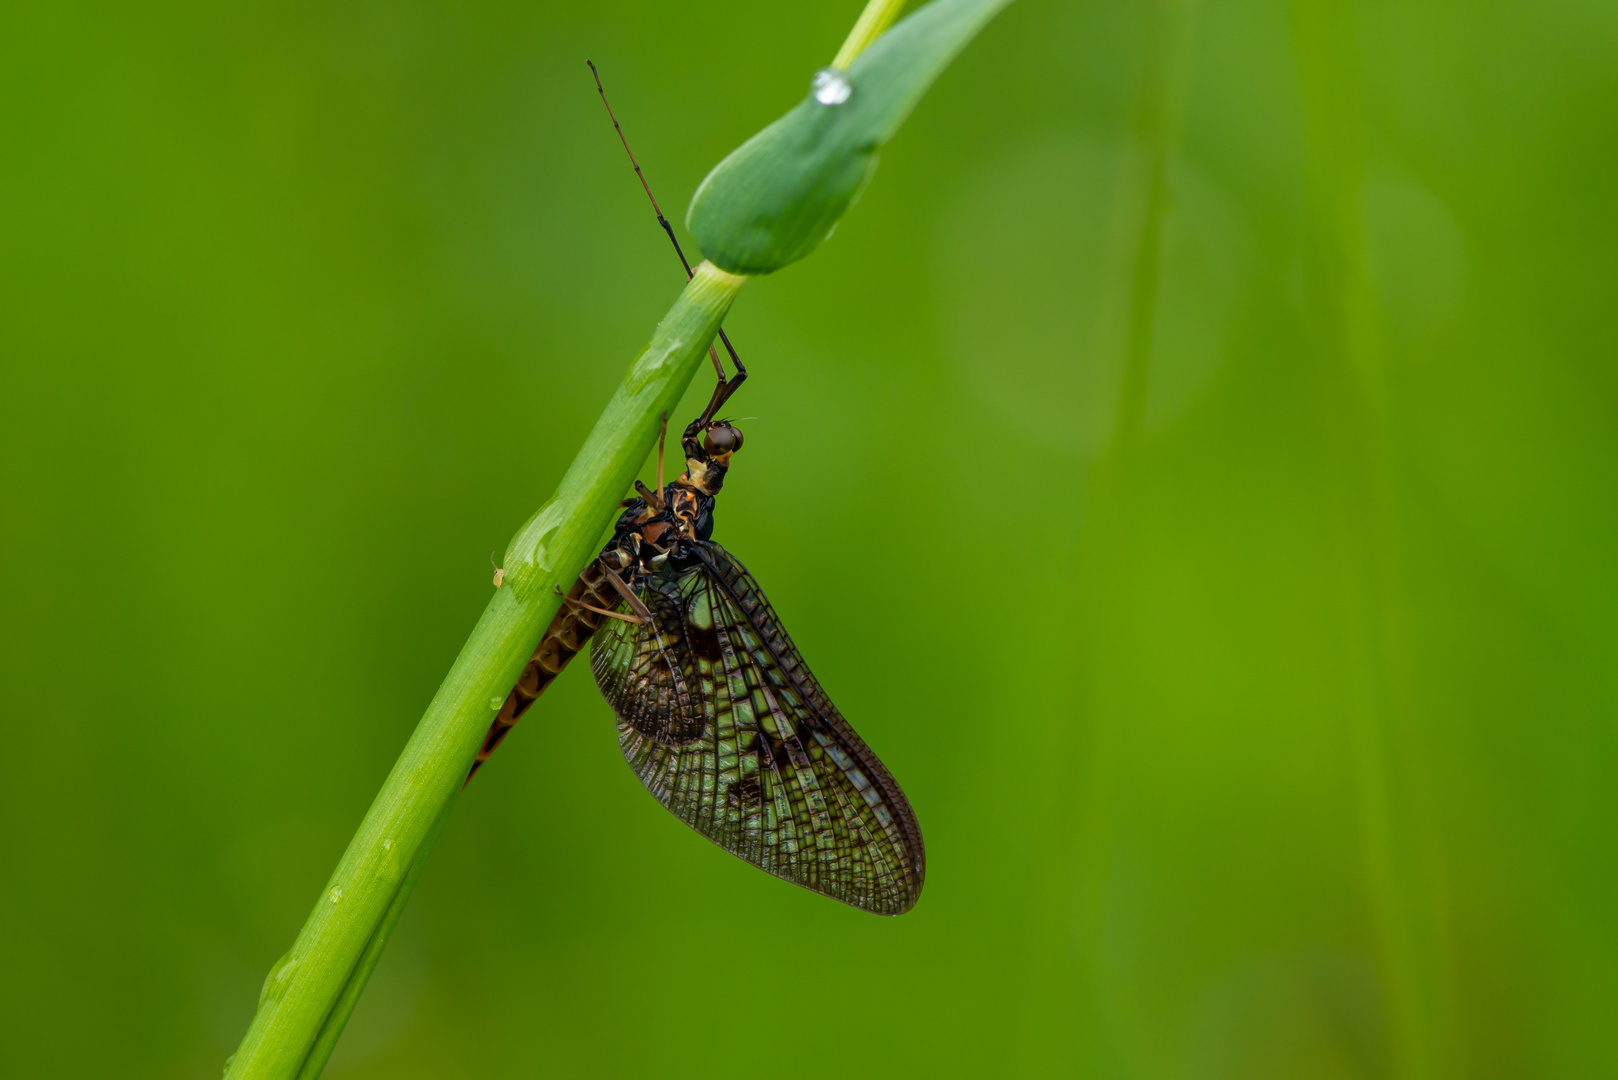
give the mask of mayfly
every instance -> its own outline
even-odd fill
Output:
[[[471,771],[475,772],[566,664],[590,643],[593,676],[616,714],[620,746],[633,771],[667,809],[713,842],[776,876],[871,912],[899,915],[916,903],[926,867],[919,825],[898,783],[837,710],[808,667],[757,583],[738,560],[712,539],[714,501],[743,439],[740,429],[716,415],[748,375],[724,331],[719,335],[737,372],[729,380],[716,350],[709,349],[719,380],[706,409],[681,434],[686,470],[664,485],[661,443],[656,490],[636,481],[638,497],[625,501],[611,540],[579,576],[490,729]],[[691,268],[643,176],[591,63],[599,94],[656,214],[690,277]]]

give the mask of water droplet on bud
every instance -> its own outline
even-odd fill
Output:
[[[832,68],[826,68],[815,73],[812,83],[812,91],[815,98],[820,104],[832,106],[842,104],[849,100],[852,93],[852,86],[843,72]]]

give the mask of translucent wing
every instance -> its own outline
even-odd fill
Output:
[[[912,810],[894,778],[836,710],[810,671],[751,575],[717,543],[696,544],[697,561],[675,579],[649,579],[642,597],[655,619],[642,627],[613,620],[596,634],[591,663],[599,685],[617,715],[621,748],[637,777],[672,813],[712,841],[772,874],[857,907],[882,914],[901,914],[913,905],[922,887],[925,867],[922,838]]]

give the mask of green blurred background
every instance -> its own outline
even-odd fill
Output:
[[[735,404],[748,437],[721,502],[716,535],[753,569],[835,699],[908,790],[928,838],[929,885],[913,914],[882,921],[783,884],[720,852],[661,810],[619,760],[609,713],[581,664],[556,685],[462,799],[327,1074],[334,1077],[1069,1075],[1116,1078],[1583,1077],[1618,1074],[1618,733],[1618,7],[1608,1],[1018,0],[946,74],[893,145],[865,198],[813,259],[744,289],[728,324],[755,377]],[[547,495],[681,280],[591,87],[583,58],[596,59],[655,189],[676,218],[708,166],[799,98],[860,5],[347,2],[226,6],[19,4],[0,13],[0,731],[0,1071],[9,1076],[215,1077],[365,808],[490,594],[488,557]]]

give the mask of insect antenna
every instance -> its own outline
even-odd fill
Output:
[[[627,138],[608,101],[598,70],[591,60],[585,60],[592,73],[598,92],[635,172],[653,208],[657,221],[670,240],[689,280],[693,275],[693,271],[678,241],[672,226],[663,214],[628,143]],[[713,346],[709,350],[719,381],[712,399],[700,422],[705,425],[724,403],[747,378],[748,373],[722,326],[717,333],[736,369],[735,377],[727,381],[725,370]]]

